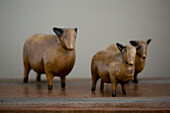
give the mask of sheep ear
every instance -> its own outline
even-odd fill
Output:
[[[78,28],[74,28],[75,32],[77,33]]]
[[[151,39],[148,39],[147,42],[147,46],[151,41]]]
[[[120,51],[121,53],[124,47],[122,44],[118,43],[116,43],[117,46]]]
[[[63,33],[63,29],[59,28],[55,28],[54,26],[53,30],[59,38],[61,37]]]
[[[137,46],[137,41],[130,41],[130,44],[133,46]]]
[[[141,45],[137,46],[136,47],[136,53],[141,47]]]

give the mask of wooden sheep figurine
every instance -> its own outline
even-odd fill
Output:
[[[96,85],[97,82],[100,77],[101,79],[100,91],[104,89],[104,82],[109,83],[111,83],[112,91],[112,96],[115,97],[116,95],[116,87],[118,83],[120,83],[122,87],[122,90],[123,94],[126,94],[126,83],[127,83],[132,80],[135,70],[135,65],[134,67],[136,51],[137,51],[142,47],[140,46],[136,46],[136,47],[129,45],[123,46],[122,44],[118,43],[116,45],[120,51],[121,52],[114,52],[106,50],[100,51],[95,54],[92,59],[91,65],[92,83],[92,91],[95,91]]]
[[[136,46],[137,46],[141,45],[141,49],[136,53],[135,64],[135,70],[134,79],[134,83],[138,83],[138,73],[139,73],[144,69],[147,53],[147,47],[151,41],[151,39],[150,39],[146,41],[130,41],[131,45]]]
[[[141,45],[141,49],[140,50],[136,52],[135,65],[134,82],[134,83],[138,83],[138,75],[137,77],[138,73],[140,73],[142,71],[145,65],[146,58],[147,54],[147,47],[151,41],[151,39],[147,40],[146,42],[144,41],[130,41],[131,45],[136,46],[137,46]],[[117,47],[116,48],[116,44],[114,44],[110,45],[107,49],[107,50],[114,51],[119,51]]]
[[[74,65],[75,61],[75,46],[76,40],[77,28],[73,29],[69,28],[62,28],[64,29],[54,27],[53,30],[56,34],[57,35],[52,35],[38,34],[34,35],[27,39],[27,40],[24,45],[23,53],[24,71],[24,83],[27,83],[28,81],[28,75],[30,70],[33,69],[37,74],[37,81],[40,81],[40,75],[45,73],[47,78],[48,86],[48,90],[52,90],[52,85],[53,77],[56,76],[60,77],[61,79],[61,87],[64,88],[65,88],[65,81],[66,75],[68,75],[71,71]]]

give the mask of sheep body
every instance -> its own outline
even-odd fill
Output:
[[[112,87],[112,96],[116,96],[116,87],[117,83],[120,83],[122,86],[122,90],[123,94],[126,94],[126,83],[127,83],[132,80],[135,70],[135,66],[133,65],[135,61],[136,48],[133,46],[124,46],[121,51],[123,52],[119,52],[116,51],[114,52],[106,50],[100,51],[95,54],[92,59],[91,65],[92,83],[92,91],[95,91],[96,83],[100,77],[101,79],[101,83],[100,90],[103,90],[104,86],[104,82],[109,83],[111,83]],[[123,51],[127,50],[127,52],[125,52]],[[126,58],[126,57],[130,57],[131,58]]]
[[[61,78],[61,82],[63,89],[65,86],[65,76],[69,74],[71,71],[74,65],[75,61],[75,48],[74,50],[76,32],[74,30],[70,29],[63,29],[62,33],[60,37],[56,35],[52,35],[38,34],[34,35],[27,39],[27,40],[24,45],[23,53],[24,69],[24,82],[27,83],[28,81],[28,75],[30,70],[33,69],[37,74],[37,80],[40,80],[40,74],[46,74],[48,83],[48,89],[51,90],[52,88],[52,81],[54,76],[58,76]]]

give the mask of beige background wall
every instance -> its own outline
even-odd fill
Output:
[[[153,39],[148,48],[148,53],[147,62],[144,70],[140,75],[140,77],[170,77],[169,71],[170,69],[170,50],[169,46],[170,42],[170,0],[0,0],[0,78],[23,78],[23,72],[22,51],[23,45],[26,39],[33,34],[38,33],[54,34],[52,30],[53,26],[62,27],[78,27],[78,33],[76,47],[77,56],[76,57],[76,62],[74,68],[68,77],[71,78],[91,78],[90,69],[90,65],[92,56],[98,51],[106,48],[111,44],[116,42],[120,42],[124,44],[129,44],[129,40],[135,39],[138,40],[146,40],[149,38]],[[35,74],[32,70],[30,77],[35,79]]]

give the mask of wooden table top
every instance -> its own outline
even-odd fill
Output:
[[[57,77],[53,83],[53,90],[48,92],[47,88],[47,84],[46,80],[39,82],[35,80],[30,80],[26,85],[19,79],[0,79],[0,112],[6,113],[13,112],[35,112],[47,113],[60,112],[118,112],[123,112],[121,113],[129,112],[127,113],[136,112],[134,113],[141,112],[162,112],[166,113],[170,112],[170,78],[156,78],[150,79],[148,78],[140,79],[138,85],[131,82],[127,85],[127,94],[125,95],[122,94],[120,84],[117,88],[117,93],[116,97],[111,97],[111,85],[105,83],[104,91],[100,92],[100,80],[98,81],[96,91],[94,92],[91,91],[91,79],[66,79],[66,88],[62,89],[60,85],[60,81]]]

